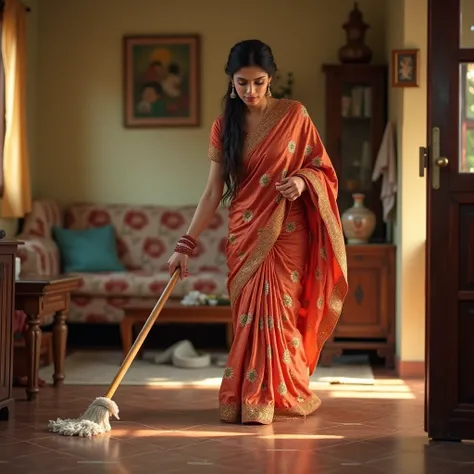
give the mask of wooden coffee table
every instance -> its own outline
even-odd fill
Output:
[[[222,323],[227,325],[226,334],[226,341],[229,349],[233,339],[233,327],[231,311],[231,306],[223,305],[212,306],[208,305],[192,306],[185,306],[180,303],[180,300],[169,300],[165,305],[156,322],[157,324],[170,323],[174,324],[179,323],[204,324]],[[120,327],[123,353],[125,357],[131,348],[133,343],[133,327],[136,325],[143,325],[153,309],[152,307],[143,307],[130,305],[124,307],[124,317],[121,322]]]

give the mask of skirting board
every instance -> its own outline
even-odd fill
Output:
[[[396,372],[398,376],[402,379],[416,378],[417,379],[425,379],[425,361],[400,361],[398,357],[396,357]]]

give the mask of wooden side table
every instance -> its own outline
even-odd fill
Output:
[[[15,272],[15,258],[19,242],[11,240],[0,240],[0,420],[8,420],[14,417],[14,400],[12,394],[12,379],[13,375],[12,371],[13,353],[13,322],[14,306],[13,308],[15,285],[14,286]],[[5,232],[0,229],[0,239],[5,238]]]
[[[24,275],[15,282],[15,309],[24,311],[27,316],[27,324],[28,328],[25,337],[27,350],[28,370],[28,384],[26,390],[28,400],[34,400],[39,392],[38,381],[38,372],[39,368],[42,332],[40,327],[41,319],[50,314],[54,313],[53,337],[53,350],[54,368],[53,381],[56,386],[64,380],[64,363],[66,354],[67,336],[68,332],[66,322],[69,309],[70,293],[78,287],[82,278],[74,276],[50,276]]]

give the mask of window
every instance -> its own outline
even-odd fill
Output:
[[[460,97],[460,114],[461,118],[460,125],[460,151],[461,155],[459,158],[460,165],[458,170],[463,173],[474,173],[474,63],[461,64]]]

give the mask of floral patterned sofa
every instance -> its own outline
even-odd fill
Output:
[[[115,227],[118,254],[127,271],[123,272],[81,273],[82,285],[72,296],[69,322],[98,323],[119,323],[123,316],[123,306],[130,303],[152,307],[169,280],[167,261],[172,252],[176,242],[186,231],[196,207],[188,206],[180,207],[145,205],[141,206],[85,203],[73,204],[63,211],[55,201],[49,200],[34,201],[32,211],[26,218],[18,239],[25,243],[19,247],[19,255],[22,261],[21,274],[32,273],[51,275],[61,272],[61,260],[58,247],[52,237],[52,226],[61,226],[72,229],[82,229],[110,224]],[[181,297],[193,290],[216,294],[227,294],[227,276],[228,272],[225,255],[227,239],[228,217],[226,208],[219,208],[207,230],[202,233],[197,249],[189,263],[190,277],[176,285],[173,296]]]

